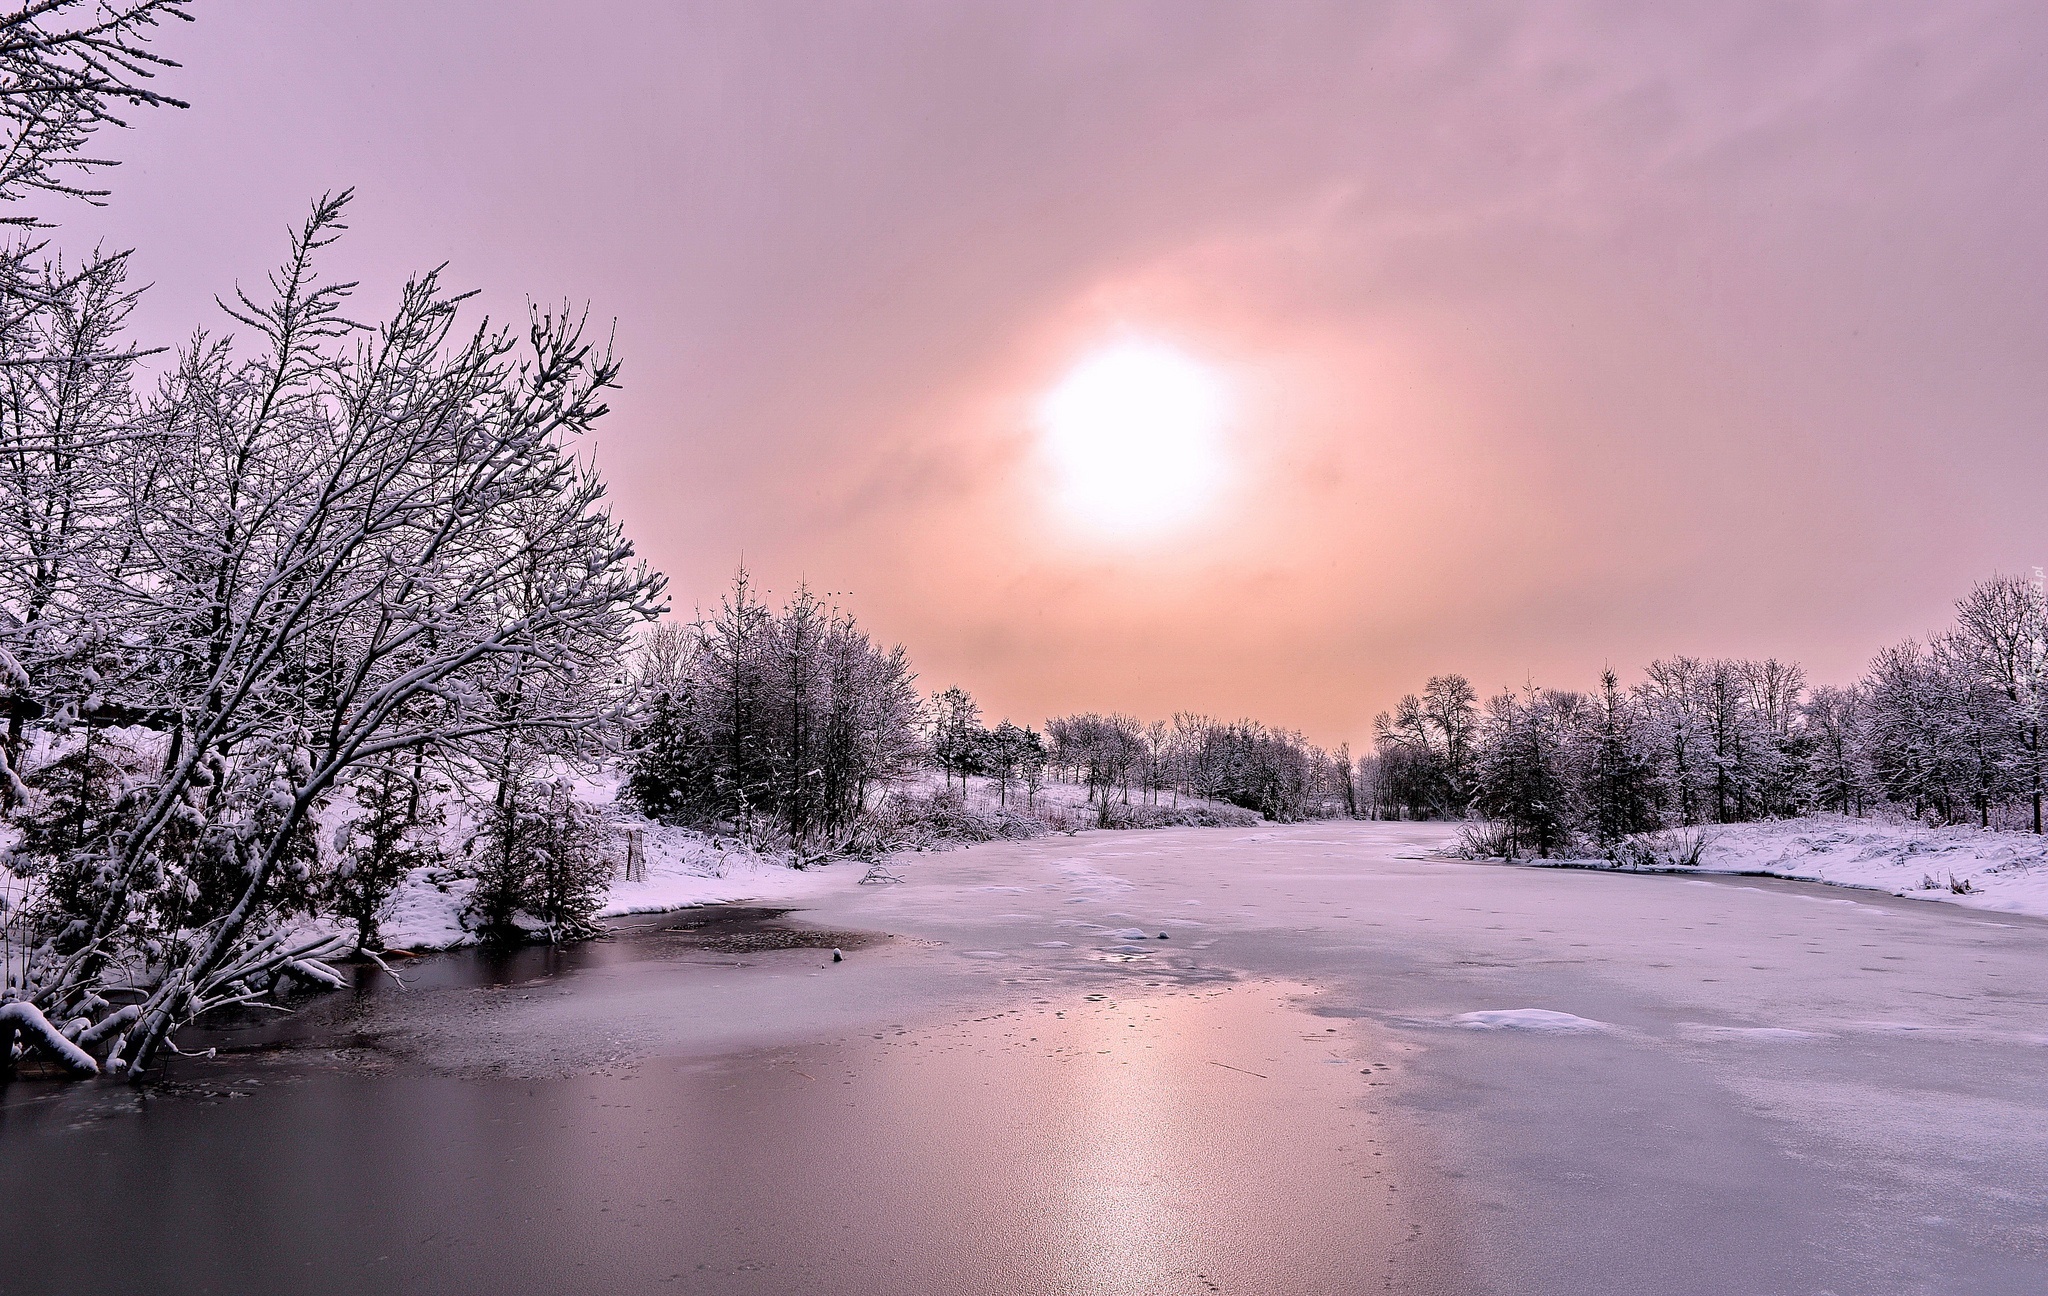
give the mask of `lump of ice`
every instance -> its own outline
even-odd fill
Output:
[[[1530,1008],[1476,1011],[1460,1014],[1452,1019],[1453,1024],[1468,1029],[1493,1030],[1522,1030],[1544,1032],[1586,1032],[1612,1029],[1607,1023],[1550,1010]]]
[[[1113,930],[1106,934],[1110,937],[1121,940],[1141,940],[1146,939],[1150,936],[1145,930],[1134,927],[1127,927]]]

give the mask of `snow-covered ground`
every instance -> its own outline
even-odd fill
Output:
[[[1932,827],[1920,824],[1831,814],[1707,828],[1701,872],[1750,873],[1879,890],[1906,897],[1935,900],[1987,910],[2048,917],[2048,841],[2037,835],[1960,826]]]

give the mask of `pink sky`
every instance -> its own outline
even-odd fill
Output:
[[[928,687],[959,682],[1019,721],[1077,708],[1253,714],[1329,742],[1366,740],[1371,716],[1432,672],[1463,670],[1479,685],[1573,684],[1668,653],[1783,655],[1825,680],[1853,676],[1882,641],[1932,629],[1974,578],[2047,561],[2048,10],[2036,5],[1204,4],[321,3],[203,0],[199,23],[165,39],[191,112],[150,114],[104,146],[123,158],[112,209],[70,221],[70,238],[139,245],[146,334],[176,342],[236,278],[257,282],[314,193],[354,184],[360,195],[336,271],[366,280],[359,316],[381,310],[402,273],[442,261],[498,315],[567,296],[616,321],[627,381],[598,445],[621,515],[684,609],[711,600],[741,557],[777,593],[804,577],[910,648]],[[1138,544],[1102,542],[1052,508],[1032,446],[1036,402],[1090,350],[1133,335],[1168,342],[1223,374],[1232,390],[1231,488],[1195,526]]]

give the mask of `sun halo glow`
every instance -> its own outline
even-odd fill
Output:
[[[1058,479],[1059,502],[1065,511],[1099,531],[1118,534],[1150,533],[1192,520],[1214,499],[1225,475],[1222,435],[1228,404],[1223,384],[1215,373],[1174,348],[1155,342],[1126,342],[1085,357],[1045,398],[1039,410],[1043,448]]]

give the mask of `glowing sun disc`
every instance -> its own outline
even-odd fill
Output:
[[[1043,447],[1058,477],[1061,502],[1070,514],[1109,531],[1149,531],[1189,519],[1212,500],[1225,476],[1221,434],[1227,410],[1225,387],[1215,373],[1170,346],[1129,341],[1084,358],[1044,399],[1039,411]]]

